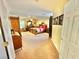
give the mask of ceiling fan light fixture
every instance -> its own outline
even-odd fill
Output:
[[[37,2],[40,0],[35,0]]]

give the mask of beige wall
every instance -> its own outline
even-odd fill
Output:
[[[55,46],[59,53],[60,49],[61,37],[62,26],[60,25],[52,25],[52,42],[53,42]]]
[[[38,25],[41,24],[43,21],[46,25],[47,23],[48,28],[49,26],[49,18],[48,17],[46,18],[35,18],[37,19],[36,26],[40,26]],[[27,21],[32,18],[22,17],[20,17],[20,26],[21,26],[21,24],[23,21],[23,26],[24,28],[27,24]],[[22,21],[22,22],[21,22],[21,21]],[[21,28],[21,27],[20,27],[20,28]]]
[[[43,23],[47,24],[48,28],[49,26],[49,19],[40,19],[42,20],[38,20],[37,25],[41,24],[41,22],[45,22]]]

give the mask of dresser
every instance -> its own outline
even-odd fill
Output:
[[[14,47],[15,50],[21,48],[22,48],[22,39],[20,35],[19,36],[19,32],[18,34],[16,33],[14,34],[12,34],[13,43]]]

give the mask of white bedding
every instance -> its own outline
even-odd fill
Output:
[[[48,40],[49,36],[49,34],[47,33],[42,33],[38,34],[34,36],[30,39],[30,42],[35,43],[33,44],[43,42],[47,40]]]
[[[17,32],[16,32],[11,35],[16,35],[20,36],[21,35]]]
[[[49,38],[49,34],[47,33],[42,33],[35,35],[29,32],[23,32],[22,35],[22,40],[27,43],[25,44],[28,45],[26,44],[30,45],[27,47],[31,47],[30,46],[33,47],[39,47],[42,43],[47,42],[47,41]]]
[[[42,33],[35,35],[29,32],[24,32],[26,33],[22,33],[22,36],[24,40],[31,42],[38,42],[46,40],[48,40],[49,36],[49,34],[47,33]]]

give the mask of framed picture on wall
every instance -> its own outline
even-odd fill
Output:
[[[63,23],[64,14],[63,14],[59,16],[59,25],[62,25]]]
[[[54,17],[56,18],[53,18],[53,25],[59,25],[59,21],[58,17]]]

